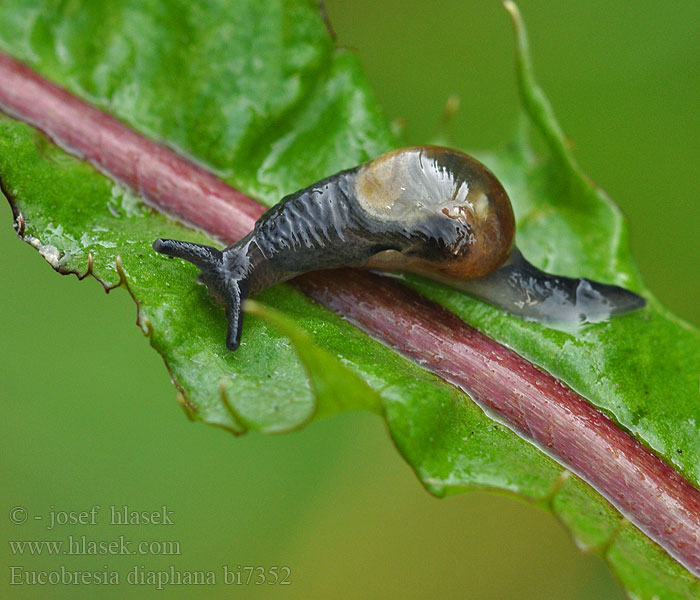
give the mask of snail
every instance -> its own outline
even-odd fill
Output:
[[[288,196],[261,216],[248,236],[220,251],[210,246],[160,238],[152,245],[157,252],[189,261],[202,270],[198,278],[226,307],[228,325],[226,344],[231,351],[238,348],[241,336],[243,300],[274,284],[309,271],[341,267],[354,267],[411,272],[450,285],[527,320],[567,323],[598,322],[645,306],[644,298],[621,287],[591,281],[548,274],[531,265],[514,245],[515,219],[506,190],[488,168],[470,156],[448,148],[423,146],[394,150],[357,167],[342,171]]]

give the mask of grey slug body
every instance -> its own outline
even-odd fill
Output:
[[[342,267],[361,267],[414,272],[462,290],[528,320],[571,323],[595,322],[645,306],[644,298],[622,288],[586,280],[549,275],[529,264],[514,246],[515,223],[511,205],[504,188],[487,168],[468,155],[445,148],[426,146],[395,150],[357,167],[333,175],[287,197],[264,214],[246,237],[221,251],[212,247],[175,240],[156,239],[153,249],[168,256],[184,258],[202,269],[199,278],[226,307],[228,326],[226,344],[233,351],[240,345],[243,300],[274,284],[308,271]]]

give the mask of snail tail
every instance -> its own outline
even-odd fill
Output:
[[[469,293],[519,316],[524,319],[548,323],[592,323],[605,321],[614,315],[621,315],[644,307],[647,301],[639,295],[619,286],[601,283],[581,278],[573,278],[549,274],[540,270],[526,260],[516,247],[506,263],[495,272],[483,278],[464,282],[460,287]]]
[[[155,251],[171,257],[181,258],[192,263],[201,270],[198,280],[205,284],[214,297],[225,305],[228,325],[226,339],[226,344],[229,350],[236,350],[240,345],[243,315],[242,306],[247,296],[248,290],[247,271],[243,268],[226,268],[224,261],[224,252],[210,246],[177,240],[165,239],[158,239],[152,244]]]

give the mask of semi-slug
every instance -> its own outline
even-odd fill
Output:
[[[233,351],[240,345],[243,300],[270,286],[309,271],[341,267],[359,267],[416,273],[459,289],[530,321],[571,323],[595,322],[645,306],[644,298],[622,287],[544,273],[529,263],[514,245],[515,221],[510,201],[503,186],[483,164],[460,152],[442,147],[424,146],[394,150],[360,166],[337,173],[287,197],[262,215],[248,235],[221,251],[213,247],[176,240],[157,239],[152,246],[159,253],[188,260],[201,269],[199,278],[226,307],[228,323],[226,345]]]

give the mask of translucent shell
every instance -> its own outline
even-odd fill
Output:
[[[510,255],[514,245],[515,223],[510,201],[504,188],[488,168],[473,158],[455,150],[432,146],[406,148],[387,153],[359,168],[355,183],[355,195],[361,208],[386,225],[388,231],[403,228],[407,234],[423,233],[427,244],[425,256],[391,252],[374,257],[369,266],[383,268],[398,268],[422,273],[436,270],[447,276],[459,278],[474,278],[481,277],[498,269]]]

